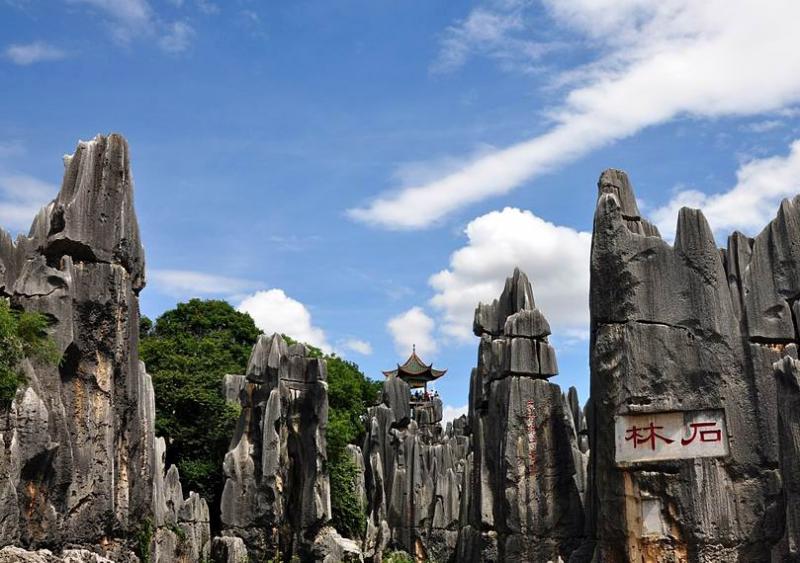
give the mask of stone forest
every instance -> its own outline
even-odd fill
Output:
[[[670,246],[640,213],[632,186],[624,171],[608,169],[599,176],[591,253],[591,395],[584,404],[574,390],[557,385],[558,364],[548,321],[536,304],[532,281],[520,269],[509,273],[503,291],[492,303],[475,303],[474,334],[480,339],[470,381],[468,414],[442,426],[442,401],[426,385],[446,375],[413,352],[405,363],[385,373],[381,393],[363,420],[363,443],[347,445],[346,453],[358,470],[355,486],[366,517],[361,534],[347,534],[333,525],[330,465],[326,448],[329,426],[328,364],[308,347],[277,334],[259,336],[245,373],[225,375],[221,391],[239,415],[222,468],[225,483],[216,506],[183,485],[176,465],[166,466],[166,441],[156,434],[154,384],[140,356],[138,295],[145,288],[145,258],[134,208],[129,149],[124,137],[114,134],[79,143],[74,154],[66,159],[61,192],[33,220],[29,235],[15,239],[0,231],[0,291],[12,310],[43,314],[61,360],[54,363],[26,353],[19,360],[20,383],[0,417],[0,562],[61,563],[336,561],[497,562],[800,562],[800,301],[800,197],[783,201],[775,216],[754,239],[735,232],[720,250],[701,211],[682,208],[674,244]]]

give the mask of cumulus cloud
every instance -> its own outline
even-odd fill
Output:
[[[302,303],[290,297],[282,289],[271,289],[263,291],[259,291],[243,299],[236,309],[246,312],[252,316],[258,328],[268,335],[276,332],[284,334],[298,341],[313,345],[327,353],[332,349],[328,342],[324,331],[313,324],[311,314],[307,307]]]
[[[469,223],[466,228],[467,243],[451,255],[449,268],[431,276],[429,283],[436,292],[430,303],[441,316],[441,332],[459,341],[469,341],[472,336],[472,321],[476,304],[490,302],[501,293],[506,278],[517,266],[528,275],[533,285],[536,303],[548,319],[552,327],[561,336],[584,338],[587,332],[588,323],[589,265],[591,234],[548,222],[530,212],[510,207],[480,216]]]
[[[66,52],[43,41],[35,41],[27,44],[13,44],[8,46],[5,50],[5,57],[13,63],[21,66],[25,66],[40,62],[61,60],[67,57]]]
[[[774,216],[782,199],[800,193],[800,138],[791,144],[788,154],[766,158],[754,159],[740,166],[736,173],[737,183],[725,192],[709,195],[695,189],[682,190],[675,194],[667,204],[655,210],[650,216],[667,239],[674,239],[678,211],[683,207],[699,208],[703,211],[712,229],[719,233],[726,233],[735,230],[740,230],[750,235],[756,234]]]
[[[372,354],[372,347],[370,343],[366,341],[358,339],[347,339],[343,344],[344,349],[357,353],[361,355],[367,356]]]
[[[188,270],[160,269],[154,269],[148,271],[148,278],[154,288],[161,293],[179,298],[215,296],[235,296],[250,292],[263,285],[255,281],[232,277],[220,276],[203,272]]]
[[[419,354],[423,356],[437,351],[437,345],[434,334],[435,324],[434,320],[420,307],[414,307],[390,319],[387,323],[387,328],[393,339],[397,354],[404,357],[409,354],[414,346]]]
[[[468,405],[464,405],[459,407],[455,407],[450,405],[444,405],[443,410],[442,425],[446,427],[447,423],[452,421],[461,416],[468,414]]]
[[[750,0],[664,0],[658,3],[645,0],[547,0],[546,4],[556,25],[572,30],[578,40],[595,47],[598,58],[591,64],[565,71],[561,77],[571,88],[549,115],[554,124],[546,133],[473,160],[455,172],[446,173],[431,181],[389,191],[362,207],[349,210],[350,216],[365,223],[389,228],[416,229],[428,227],[455,210],[490,197],[504,194],[544,173],[612,142],[635,134],[646,127],[662,123],[679,116],[712,117],[759,114],[784,108],[800,101],[800,51],[795,48],[796,23],[800,18],[800,3],[793,0],[771,0],[763,3]]]
[[[0,174],[0,227],[21,232],[27,232],[40,208],[46,204],[54,198],[58,190],[57,186],[25,174]]]

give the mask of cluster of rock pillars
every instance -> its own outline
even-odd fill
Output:
[[[120,135],[81,142],[66,162],[61,193],[35,217],[30,233],[15,240],[0,230],[0,294],[18,307],[47,314],[64,360],[56,367],[25,360],[26,381],[0,422],[0,562],[150,562],[381,561],[388,552],[402,549],[420,562],[800,562],[800,197],[782,202],[775,218],[754,239],[735,232],[721,250],[700,210],[681,209],[674,244],[668,244],[640,214],[626,174],[612,169],[601,174],[591,250],[591,396],[583,409],[573,388],[566,393],[548,379],[559,373],[548,322],[536,306],[527,275],[515,270],[497,300],[477,307],[473,329],[480,341],[470,386],[469,413],[442,428],[439,399],[412,405],[408,384],[396,376],[384,382],[381,404],[369,409],[364,446],[347,450],[363,476],[357,484],[368,516],[363,539],[345,539],[330,526],[331,506],[326,454],[327,399],[326,365],[300,344],[288,345],[280,335],[262,336],[253,349],[246,374],[225,376],[224,393],[241,406],[241,416],[225,461],[220,536],[211,538],[208,505],[195,493],[184,494],[176,467],[164,468],[165,442],[154,434],[154,387],[138,355],[138,295],[145,285],[144,259],[133,202],[128,144]]]

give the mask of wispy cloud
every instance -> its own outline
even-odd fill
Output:
[[[578,39],[595,46],[599,59],[574,76],[575,85],[549,115],[555,125],[546,133],[475,159],[459,169],[427,182],[389,191],[365,206],[348,211],[351,217],[371,225],[399,229],[427,228],[450,213],[483,199],[508,193],[544,173],[612,142],[633,135],[646,127],[665,122],[682,115],[712,117],[761,114],[800,103],[800,50],[796,50],[796,21],[800,20],[800,4],[793,0],[772,0],[766,3],[747,0],[665,0],[661,2],[597,2],[593,0],[548,0],[546,4],[556,25],[572,30]]]
[[[451,72],[461,67],[473,56],[484,56],[495,60],[506,70],[516,70],[529,71],[536,70],[543,55],[557,47],[557,43],[544,41],[538,42],[531,40],[532,30],[525,10],[533,3],[523,0],[496,0],[488,5],[475,8],[462,20],[447,28],[441,38],[440,50],[436,59],[431,66],[432,73],[444,73]]]
[[[29,175],[17,173],[13,174],[0,174],[0,226],[11,231],[26,232],[32,223],[35,216],[41,207],[45,205],[54,198],[58,190],[57,186]]]
[[[195,34],[194,29],[187,23],[180,20],[168,25],[164,34],[160,37],[159,42],[160,47],[166,52],[174,54],[182,53],[188,49]]]
[[[783,155],[751,160],[742,165],[736,172],[737,183],[727,191],[709,195],[695,189],[683,189],[676,193],[667,204],[653,211],[650,215],[663,235],[671,241],[674,237],[678,212],[681,207],[699,208],[703,211],[712,229],[718,234],[726,234],[732,230],[738,229],[752,236],[758,233],[775,214],[782,199],[800,193],[800,138],[791,144],[787,155]]]
[[[155,290],[163,294],[178,298],[214,296],[223,296],[227,297],[240,295],[251,292],[263,286],[261,282],[233,277],[220,276],[203,272],[188,270],[160,269],[153,269],[148,271],[148,278]]]
[[[25,66],[40,62],[61,60],[67,57],[67,53],[63,50],[43,41],[36,41],[26,44],[13,44],[8,46],[5,50],[4,54],[6,58],[15,64]]]
[[[181,53],[188,49],[195,34],[193,28],[185,21],[164,22],[160,19],[147,0],[66,0],[69,4],[83,5],[97,11],[107,18],[111,34],[118,43],[128,45],[138,38],[156,38],[156,44],[164,51],[171,54]]]

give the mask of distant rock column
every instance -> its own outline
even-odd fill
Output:
[[[242,411],[236,432],[224,462],[226,481],[221,501],[223,536],[240,537],[243,541],[252,562],[279,556],[288,561],[292,556],[311,557],[317,535],[330,518],[331,512],[325,433],[328,419],[327,374],[325,361],[311,356],[302,344],[288,345],[280,335],[260,336],[252,352],[244,386],[235,376],[226,378],[226,387],[239,386]],[[332,536],[327,532],[320,542],[329,543]]]
[[[477,369],[473,371],[470,390],[469,418],[473,439],[472,463],[468,515],[458,543],[457,561],[556,561],[560,557],[567,558],[583,539],[584,521],[581,498],[583,466],[577,431],[581,422],[573,420],[573,410],[558,386],[546,380],[558,372],[555,351],[548,341],[550,326],[535,305],[531,286],[525,274],[516,269],[499,298],[491,304],[477,306],[474,325],[475,333],[480,339]]]
[[[590,479],[591,548],[580,553],[597,561],[769,561],[771,548],[780,539],[783,519],[775,381],[772,364],[786,354],[796,354],[796,336],[791,310],[800,291],[800,261],[797,253],[800,218],[798,202],[783,202],[777,218],[753,240],[734,233],[726,250],[718,250],[712,231],[700,211],[683,208],[679,214],[674,247],[662,240],[656,228],[641,217],[627,175],[610,169],[600,176],[591,258],[591,407],[588,419],[591,445]]]
[[[368,503],[367,531],[364,550],[368,561],[381,562],[384,551],[389,547],[403,550],[422,560],[448,561],[454,553],[458,534],[463,479],[469,447],[469,438],[465,435],[463,423],[455,427],[451,424],[443,431],[441,427],[441,402],[437,399],[421,407],[410,409],[410,390],[407,383],[395,376],[384,381],[383,403],[370,409],[367,422],[367,435],[364,447],[365,480]]]

